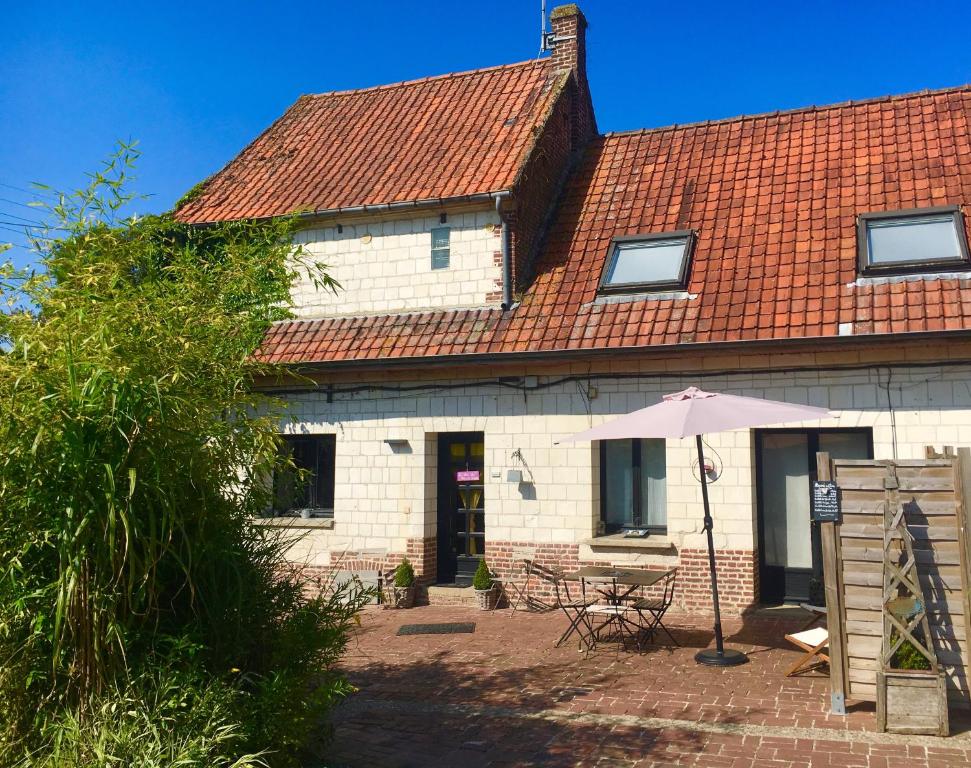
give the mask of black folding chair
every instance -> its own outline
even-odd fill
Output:
[[[677,571],[674,567],[659,583],[663,585],[663,591],[660,597],[642,599],[635,602],[630,606],[638,613],[645,633],[652,642],[656,631],[661,628],[675,646],[680,645],[663,623],[663,618],[673,602]]]
[[[568,619],[569,623],[567,628],[553,646],[557,648],[574,634],[578,636],[579,645],[588,652],[593,650],[596,644],[596,636],[588,610],[596,601],[592,599],[587,599],[585,595],[579,599],[573,599],[570,595],[569,587],[566,580],[561,573],[553,582],[556,607],[563,611]]]
[[[569,587],[563,580],[563,571],[556,568],[544,566],[529,558],[522,558],[524,581],[521,585],[510,581],[508,585],[516,594],[516,599],[512,606],[513,610],[519,610],[521,606],[528,610],[533,610],[542,612],[555,611],[560,605],[556,595],[556,591],[561,581],[566,591],[567,602],[571,599],[569,593]],[[535,582],[547,585],[552,589],[553,597],[549,598],[537,596],[531,593],[531,584]]]

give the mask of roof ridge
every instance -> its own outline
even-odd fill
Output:
[[[447,73],[408,80],[353,89],[339,90],[316,93],[302,94],[299,98],[318,98],[334,96],[341,96],[380,91],[409,86],[440,80],[452,79],[482,74],[495,71],[545,63],[552,60],[548,57],[544,58],[537,58],[509,64],[504,64],[464,71]]]
[[[603,138],[635,135],[717,125],[805,113],[821,112],[849,107],[864,106],[877,103],[899,101],[971,90],[971,83],[937,89],[929,89],[901,94],[895,94],[856,100],[850,100],[822,105],[812,105],[784,110],[777,110],[758,113],[743,114],[724,118],[663,126],[608,132],[603,134]]]

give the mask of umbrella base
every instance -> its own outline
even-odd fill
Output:
[[[720,652],[716,649],[708,649],[698,652],[695,656],[695,660],[700,664],[711,666],[735,666],[743,664],[748,661],[748,657],[743,653],[737,650],[729,649]]]

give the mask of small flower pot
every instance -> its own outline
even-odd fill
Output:
[[[493,584],[489,589],[485,590],[474,589],[479,609],[484,610],[494,610],[498,604],[499,594],[499,590],[497,585]]]
[[[392,586],[392,607],[397,608],[410,608],[414,606],[416,588],[414,584],[406,587]]]

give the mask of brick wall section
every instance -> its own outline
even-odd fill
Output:
[[[511,230],[511,245],[513,256],[513,291],[524,291],[531,278],[531,267],[555,207],[555,202],[562,188],[571,165],[573,150],[571,135],[571,113],[576,95],[576,84],[570,83],[554,107],[549,119],[517,181],[513,196],[512,210],[503,213]]]
[[[716,563],[718,579],[719,603],[722,612],[727,615],[739,615],[753,608],[757,602],[758,588],[758,552],[750,550],[716,550]],[[680,609],[693,614],[712,614],[712,598],[707,549],[682,549],[679,554],[680,561],[678,587],[675,601]]]

